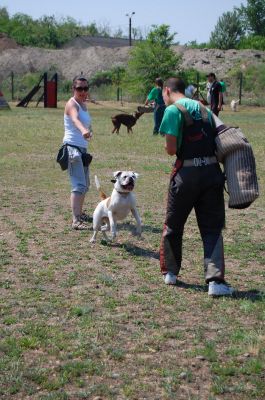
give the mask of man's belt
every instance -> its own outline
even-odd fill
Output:
[[[214,164],[218,162],[216,157],[214,156],[210,156],[212,157],[200,157],[184,160],[182,166],[185,167],[200,167],[209,165]]]

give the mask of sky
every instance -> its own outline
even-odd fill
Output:
[[[139,28],[145,33],[154,24],[158,25],[163,24],[170,25],[172,33],[178,32],[174,39],[182,44],[195,40],[200,43],[209,41],[210,34],[216,24],[218,19],[224,12],[231,11],[242,4],[246,4],[247,0],[168,0],[164,2],[161,0],[135,0],[130,2],[122,0],[79,0],[75,1],[55,0],[34,1],[18,0],[0,0],[0,7],[6,7],[11,16],[17,13],[22,13],[27,14],[36,19],[44,15],[53,15],[58,19],[65,17],[70,16],[83,24],[88,24],[94,22],[102,26],[109,25],[114,32],[121,28],[124,32],[128,32],[129,18],[126,14],[136,13],[132,16],[132,27]]]

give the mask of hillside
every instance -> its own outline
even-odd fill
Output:
[[[85,75],[89,77],[99,71],[108,70],[114,66],[121,65],[126,65],[129,55],[130,47],[118,47],[113,49],[104,47],[90,47],[83,49],[71,48],[55,50],[17,46],[15,42],[9,39],[5,36],[0,36],[0,80],[4,80],[12,71],[16,74],[24,74],[28,72],[35,72],[48,70],[52,67],[56,69],[61,76],[66,79],[71,79],[82,70]],[[198,70],[207,72],[214,71],[218,74],[219,78],[226,76],[231,69],[237,66],[243,69],[250,65],[265,62],[265,52],[253,50],[229,50],[225,51],[213,49],[191,49],[184,46],[173,46],[174,51],[182,55],[182,68],[194,68]]]

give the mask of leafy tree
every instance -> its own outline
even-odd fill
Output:
[[[18,43],[22,45],[29,46],[33,45],[33,46],[37,44],[36,34],[38,30],[36,24],[31,17],[25,14],[21,13],[16,13],[11,19],[10,17],[10,22],[8,30],[8,34]]]
[[[57,28],[58,36],[60,41],[60,45],[65,43],[71,39],[81,34],[82,34],[82,29],[83,29],[75,19],[71,17],[68,17],[64,18],[58,23]],[[94,23],[89,26],[93,25],[94,28]]]
[[[265,36],[265,0],[247,0],[247,6],[242,5],[237,10],[247,31],[255,35],[261,36]]]
[[[253,49],[265,51],[265,36],[252,35],[248,35],[250,36],[243,37],[240,41],[237,47],[239,49]]]
[[[175,34],[169,34],[169,25],[162,25],[160,26],[154,26],[147,36],[146,40],[138,43],[132,48],[128,65],[128,72],[126,78],[132,91],[136,93],[146,95],[146,93],[154,83],[155,78],[159,77],[166,78],[175,73],[180,61],[180,58],[171,48]]]
[[[0,20],[1,32],[6,33],[8,33],[9,17],[9,15],[6,8],[4,7],[0,7]]]
[[[214,30],[211,34],[210,39],[210,46],[216,48],[227,50],[225,49],[235,48],[244,34],[244,28],[243,28],[239,13],[235,10],[231,12],[224,13],[218,20]]]
[[[140,27],[132,27],[132,36],[134,40],[141,40],[143,39],[143,35],[142,31]]]
[[[97,27],[95,22],[92,23],[88,25],[83,28],[81,28],[81,32],[83,35],[98,36],[100,35],[100,31],[98,30],[101,29]]]

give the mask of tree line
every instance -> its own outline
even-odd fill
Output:
[[[206,47],[222,49],[225,50],[233,48],[240,49],[252,49],[265,50],[265,0],[247,0],[246,6],[242,5],[239,7],[234,7],[233,11],[225,12],[218,20],[213,32],[211,33],[209,42]]]
[[[25,46],[52,48],[59,48],[65,43],[79,35],[99,36],[108,37],[126,37],[120,28],[115,31],[114,32],[108,24],[97,24],[93,22],[87,25],[83,25],[71,17],[66,17],[58,20],[53,16],[43,16],[38,19],[34,19],[27,14],[17,13],[12,16],[11,17],[5,7],[0,8],[0,32],[6,34],[13,39],[19,44]],[[133,39],[140,39],[144,36],[139,28],[133,28],[132,33]]]
[[[33,46],[48,48],[59,48],[65,43],[71,39],[79,35],[84,35],[110,37],[128,37],[119,27],[116,31],[113,31],[109,25],[99,25],[94,22],[86,25],[83,25],[71,17],[66,17],[58,20],[53,16],[44,16],[38,19],[34,19],[26,14],[20,13],[10,16],[6,8],[0,6],[0,28],[1,32],[5,33],[19,44],[26,46]],[[198,48],[206,47],[224,49],[235,48],[240,49],[249,48],[265,50],[265,0],[247,0],[247,4],[224,13],[220,17],[207,43],[199,43],[195,40],[186,44],[191,47]],[[134,39],[146,39],[151,30],[145,33],[139,28],[132,28],[132,35]]]

